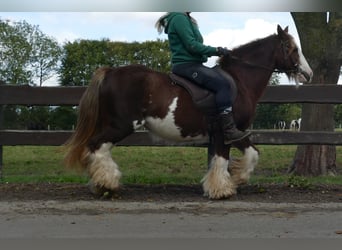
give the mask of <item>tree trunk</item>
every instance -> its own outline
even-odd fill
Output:
[[[307,176],[329,175],[333,175],[337,174],[336,165],[336,150],[335,146],[327,145],[301,145],[297,147],[297,149],[293,163],[290,169],[290,172],[298,175]],[[302,115],[301,130],[306,131],[312,131],[316,130],[327,131],[333,131],[333,123],[331,122],[332,118],[327,117],[333,117],[333,105],[308,104],[304,104],[302,108]]]
[[[313,84],[337,84],[340,72],[341,63],[342,19],[342,13],[330,13],[329,19],[327,19],[327,13],[319,12],[313,13],[291,13],[296,25],[301,42],[303,53],[306,57],[314,73]],[[305,176],[334,175],[337,173],[336,162],[336,147],[329,145],[300,145],[297,149],[292,166],[291,165],[288,172]],[[303,104],[302,109],[301,131],[334,131],[334,106],[329,104]]]

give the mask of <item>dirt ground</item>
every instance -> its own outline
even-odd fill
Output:
[[[87,186],[83,184],[12,184],[0,183],[0,201],[23,201],[46,200],[52,200],[71,201],[84,200],[88,201],[95,200],[112,200],[117,202],[134,201],[153,202],[160,201],[164,202],[175,201],[184,201],[188,202],[195,201],[208,201],[208,197],[204,197],[201,185],[124,185],[115,193],[106,197],[98,197],[90,193]],[[317,203],[342,202],[342,185],[326,185],[312,186],[304,188],[298,187],[291,187],[287,185],[278,185],[264,184],[262,185],[245,185],[240,187],[237,194],[229,199],[232,201],[264,202],[280,203],[284,202],[291,203]]]

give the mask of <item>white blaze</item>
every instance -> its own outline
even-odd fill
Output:
[[[308,63],[306,59],[301,51],[302,50],[297,51],[299,52],[299,64],[300,64],[299,66],[301,70],[307,73],[310,77],[310,79],[312,78],[313,74],[313,72]]]

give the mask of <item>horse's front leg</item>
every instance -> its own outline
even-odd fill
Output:
[[[234,146],[240,150],[243,154],[244,155],[240,158],[232,159],[231,158],[230,163],[228,168],[231,175],[235,184],[238,185],[244,184],[248,182],[250,178],[250,176],[256,166],[258,162],[259,156],[259,152],[249,139],[250,138],[246,138],[242,140],[234,143]]]
[[[228,198],[235,194],[236,194],[236,186],[228,170],[229,160],[229,152],[230,146],[224,145],[223,141],[222,136],[216,136],[211,138],[209,147],[211,147],[209,150],[213,157],[209,157],[209,168],[207,173],[202,180],[204,195],[208,196],[211,199],[217,199]]]

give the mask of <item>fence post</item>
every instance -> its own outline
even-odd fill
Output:
[[[0,145],[0,182],[2,181],[3,177],[2,171],[3,165],[3,147],[4,146]]]
[[[3,164],[3,145],[0,144],[0,181],[2,181],[3,175],[2,176]],[[0,105],[0,129],[2,129],[3,115],[3,105]],[[0,80],[0,85],[4,85],[5,84],[4,82]]]

